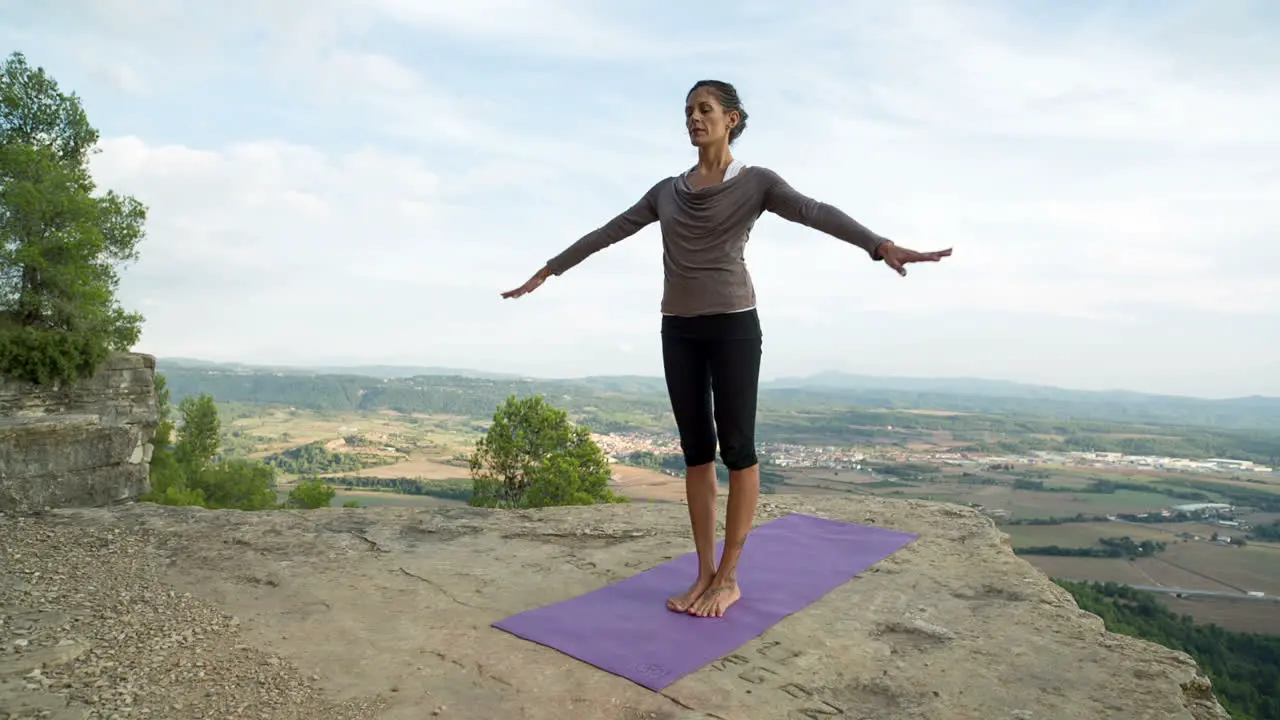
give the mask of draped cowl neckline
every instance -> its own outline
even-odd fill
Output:
[[[746,168],[733,177],[703,188],[695,189],[689,185],[686,174],[677,175],[672,184],[672,198],[679,211],[672,214],[672,219],[677,221],[686,237],[703,237],[724,232],[723,222],[727,214],[731,214],[731,205],[742,203],[745,199],[740,192],[734,192],[744,181],[744,177],[748,172]]]

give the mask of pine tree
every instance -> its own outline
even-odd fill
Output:
[[[91,375],[111,351],[127,350],[139,339],[142,316],[123,310],[116,297],[119,264],[137,259],[136,247],[143,237],[147,209],[136,199],[109,191],[98,194],[87,164],[99,138],[76,95],[63,93],[43,68],[32,68],[21,53],[13,53],[0,67],[0,374],[40,383],[67,381]]]

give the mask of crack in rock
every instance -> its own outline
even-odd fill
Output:
[[[398,570],[405,575],[419,580],[427,584],[436,590],[445,597],[457,604],[474,609],[483,610],[485,609],[459,599],[439,584],[427,578],[409,571],[403,567],[399,567]]]

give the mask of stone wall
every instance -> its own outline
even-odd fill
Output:
[[[131,353],[113,355],[93,377],[65,387],[42,387],[0,376],[0,511],[28,512],[45,508],[99,506],[138,497],[147,491],[151,443],[158,421],[154,383],[155,357],[143,354]]]

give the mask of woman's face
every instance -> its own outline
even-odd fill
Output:
[[[699,87],[688,96],[685,109],[687,130],[692,144],[699,147],[713,146],[720,143],[727,144],[730,129],[738,122],[739,115],[736,111],[726,113],[712,89],[707,87]]]

